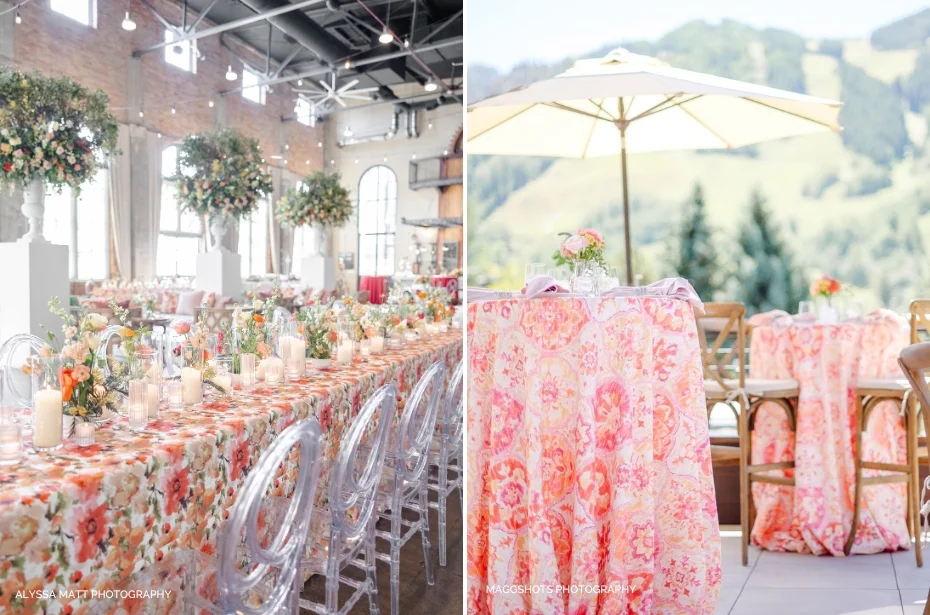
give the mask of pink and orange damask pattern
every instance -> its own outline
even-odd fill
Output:
[[[757,515],[752,534],[753,543],[770,550],[841,555],[852,523],[855,476],[853,453],[855,445],[855,385],[858,378],[904,378],[896,359],[909,340],[908,325],[899,315],[883,310],[859,320],[828,324],[793,319],[782,313],[756,315],[751,340],[751,373],[754,378],[796,378],[800,387],[796,442],[779,407],[763,405],[757,417],[753,441],[752,464],[796,459],[796,488],[762,484],[752,486]],[[859,528],[851,553],[870,553],[911,548],[905,520],[906,492],[904,484],[870,486],[864,489]],[[899,403],[891,401],[879,405],[872,413],[864,439],[865,460],[906,464],[906,444]]]
[[[617,615],[655,613],[693,615],[713,613],[721,580],[720,547],[699,346],[693,310],[686,301],[654,297],[608,298],[551,297],[489,301],[468,305],[468,612],[472,615]]]
[[[319,493],[325,497],[329,472],[345,429],[368,397],[383,384],[394,382],[403,397],[408,395],[424,370],[436,360],[444,361],[450,372],[462,355],[462,331],[451,331],[349,366],[310,372],[307,379],[270,388],[261,386],[228,400],[222,398],[179,411],[162,408],[158,420],[149,423],[144,434],[131,432],[121,417],[97,431],[96,444],[82,449],[69,442],[62,449],[46,454],[29,453],[21,465],[0,468],[0,613],[80,614],[90,607],[78,590],[101,591],[117,587],[130,576],[180,548],[215,554],[215,538],[246,476],[271,441],[294,421],[315,415],[323,427],[325,447]],[[275,495],[287,495],[297,476],[297,450],[275,483]],[[158,609],[159,613],[181,612],[177,590]],[[167,586],[136,589],[173,589]]]

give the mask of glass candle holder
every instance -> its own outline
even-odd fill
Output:
[[[22,428],[21,424],[14,421],[11,409],[5,409],[0,414],[0,465],[12,465],[18,463],[22,454]]]
[[[183,390],[182,383],[177,380],[172,380],[167,382],[167,395],[169,407],[173,409],[179,409],[183,407]]]
[[[283,382],[285,365],[283,360],[276,356],[270,356],[264,360],[264,383],[272,385]]]
[[[449,325],[447,321],[443,321],[438,324],[439,333],[447,333],[449,330]]]
[[[148,413],[147,382],[142,379],[134,379],[129,382],[128,408],[127,412],[129,419],[129,429],[136,431],[140,431],[144,429],[148,421]]]
[[[343,338],[339,340],[336,352],[336,362],[340,364],[351,364],[352,362],[354,351],[354,341],[349,338]]]
[[[33,389],[34,393],[33,416],[33,447],[40,451],[57,449],[62,445],[62,427],[63,401],[59,378],[61,362],[58,357],[43,359],[39,357],[33,357]]]
[[[380,329],[369,339],[370,343],[370,350],[371,354],[381,354],[384,352],[385,344],[384,329]]]
[[[256,383],[256,372],[255,355],[250,353],[239,354],[239,372],[241,387],[246,390],[251,389]]]
[[[72,439],[78,446],[84,447],[93,445],[95,441],[95,433],[96,427],[94,423],[90,421],[76,421],[74,427],[74,435]]]
[[[214,389],[215,394],[224,397],[228,397],[232,395],[233,391],[233,379],[232,375],[233,363],[232,358],[228,357],[218,357],[212,361],[216,372],[212,380],[222,391],[218,389]]]
[[[182,397],[184,406],[199,404],[203,401],[202,371],[205,361],[205,354],[203,348],[196,348],[189,344],[184,344],[181,351],[184,365],[181,370]]]
[[[371,340],[367,339],[363,339],[360,343],[359,351],[363,361],[367,361],[371,353]]]

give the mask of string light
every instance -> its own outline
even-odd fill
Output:
[[[15,24],[19,25],[20,24],[22,23],[22,18],[19,12],[17,11],[15,15]]]
[[[298,87],[302,86],[303,85],[303,81],[302,79],[298,79],[297,83]]]
[[[209,101],[209,107],[212,108],[214,107],[214,102],[211,98]]]
[[[432,122],[429,122],[428,125],[428,129],[432,129],[433,127],[433,126]]]
[[[171,114],[176,114],[176,107],[173,105],[172,104],[171,110]]]
[[[140,110],[138,115],[139,115],[140,118],[143,118],[144,116],[144,115],[143,111]]]
[[[323,147],[323,143],[322,142],[318,142],[318,147],[321,148]]]
[[[289,144],[285,144],[284,148],[285,150],[289,150]]]

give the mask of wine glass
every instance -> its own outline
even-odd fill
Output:
[[[806,300],[799,302],[798,311],[798,316],[803,316],[808,314],[815,315],[815,306],[813,301]]]
[[[546,271],[546,266],[542,263],[528,263],[525,268],[525,285],[529,283],[533,279],[545,275]]]

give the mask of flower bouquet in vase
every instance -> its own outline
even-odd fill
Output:
[[[317,369],[325,369],[329,367],[332,361],[333,345],[338,339],[338,323],[330,304],[325,306],[316,305],[307,307],[298,314],[298,331],[302,332],[306,341],[306,352],[312,366]]]
[[[581,292],[591,294],[597,294],[597,280],[603,270],[607,270],[604,256],[605,242],[600,233],[591,229],[579,228],[576,234],[560,233],[565,238],[558,250],[552,255],[557,267],[568,267],[572,270],[571,287],[572,292]]]
[[[828,276],[823,276],[812,283],[809,290],[812,298],[817,302],[817,308],[818,320],[825,323],[834,323],[838,321],[838,310],[835,304],[835,298],[842,288],[841,283],[837,280]]]

